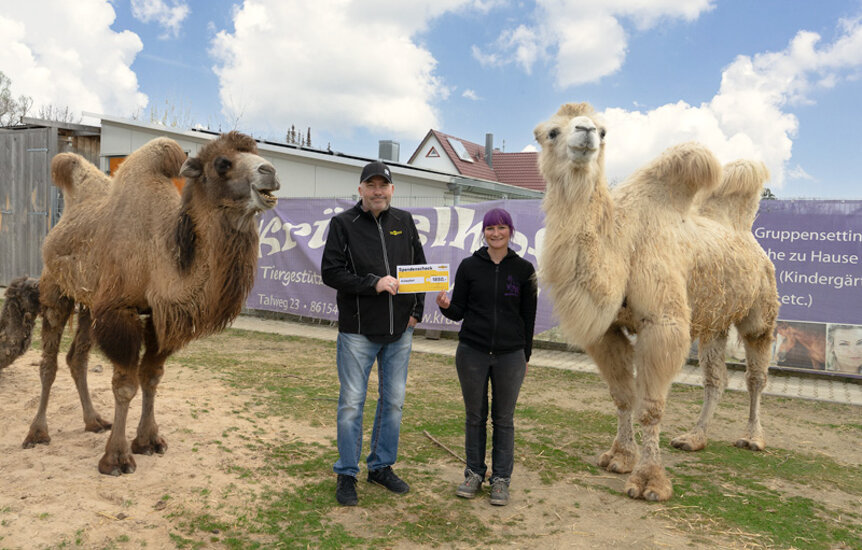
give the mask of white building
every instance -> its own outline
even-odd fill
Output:
[[[363,166],[373,160],[377,160],[283,143],[258,141],[259,153],[276,167],[282,186],[277,196],[281,198],[300,198],[356,197],[359,175]],[[395,189],[394,206],[440,206],[506,198],[540,198],[542,193],[535,190],[483,179],[412,166],[383,158],[391,168]],[[150,140],[161,135],[176,140],[190,156],[195,155],[200,147],[218,134],[209,131],[183,130],[105,115],[87,114],[101,119],[100,169],[108,173],[126,156]],[[381,150],[392,148],[381,143]]]

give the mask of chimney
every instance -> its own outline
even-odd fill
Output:
[[[400,155],[400,143],[392,140],[379,140],[379,151],[378,156],[380,160],[398,163]]]
[[[485,146],[485,153],[486,161],[489,166],[493,168],[492,158],[493,154],[493,133],[486,133]]]

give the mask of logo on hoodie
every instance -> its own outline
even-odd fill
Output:
[[[520,297],[520,286],[512,275],[507,275],[506,288],[503,296],[512,297]]]

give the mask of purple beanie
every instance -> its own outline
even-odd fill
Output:
[[[507,211],[501,208],[493,208],[486,213],[483,218],[483,229],[489,226],[500,225],[505,225],[509,227],[511,233],[514,233],[514,228],[511,216]]]

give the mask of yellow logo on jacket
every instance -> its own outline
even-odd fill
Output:
[[[389,232],[390,234],[391,235],[396,236],[402,234],[403,232],[399,230],[393,230]]]

